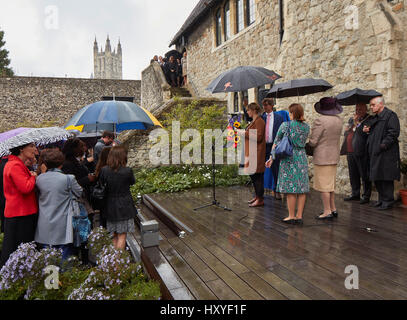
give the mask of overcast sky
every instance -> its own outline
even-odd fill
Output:
[[[180,28],[199,0],[43,0],[0,0],[0,29],[5,32],[6,49],[10,52],[11,66],[16,74],[22,76],[39,76],[89,78],[93,70],[93,44],[96,35],[99,47],[105,47],[106,38],[108,33],[111,41],[112,49],[117,47],[119,36],[122,45],[123,55],[123,79],[140,79],[142,70],[147,66],[154,55],[162,55],[169,51],[169,43]]]

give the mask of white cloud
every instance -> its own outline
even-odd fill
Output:
[[[177,0],[173,1],[163,0],[120,0],[116,1],[106,0],[72,0],[68,1],[56,0],[1,0],[0,5],[0,29],[5,31],[6,49],[10,51],[11,66],[18,75],[50,76],[63,77],[81,77],[88,78],[93,71],[93,42],[96,34],[99,46],[104,48],[107,33],[110,37],[112,48],[117,46],[119,36],[123,49],[123,78],[128,79],[140,79],[141,73],[155,54],[162,55],[170,50],[168,45],[199,0]],[[46,23],[50,18],[50,12],[46,12],[45,7],[55,5],[58,10],[58,28],[54,30],[46,29]]]

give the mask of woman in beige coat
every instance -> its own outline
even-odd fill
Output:
[[[315,105],[315,109],[321,116],[314,121],[310,137],[309,145],[314,148],[313,158],[314,170],[314,189],[320,192],[324,208],[324,212],[315,218],[319,220],[330,220],[338,216],[335,203],[335,191],[337,167],[340,159],[340,141],[343,125],[343,121],[338,115],[343,112],[343,108],[335,98],[323,98]]]

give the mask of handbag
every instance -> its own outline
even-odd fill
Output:
[[[280,142],[276,147],[274,152],[276,159],[284,159],[292,156],[293,154],[293,147],[291,142],[289,138],[289,133],[291,132],[290,128],[290,124],[289,123],[288,129],[283,138]]]
[[[97,200],[103,200],[106,196],[106,188],[107,184],[106,183],[102,183],[100,179],[99,179],[97,183],[93,188],[92,193],[92,197]]]
[[[83,200],[79,199],[73,194],[72,189],[72,182],[67,175],[68,188],[70,199],[68,219],[72,219],[72,223],[67,224],[72,226],[73,238],[73,245],[76,247],[80,247],[82,244],[87,242],[89,235],[91,231],[91,223],[88,217],[88,213],[85,206]]]
[[[309,156],[313,156],[314,152],[314,147],[311,147],[308,142],[305,146],[306,155]]]

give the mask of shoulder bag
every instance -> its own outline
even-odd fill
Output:
[[[293,148],[289,135],[291,131],[290,128],[291,123],[288,124],[288,129],[283,138],[280,142],[275,149],[275,155],[276,159],[284,159],[292,156],[293,154]]]
[[[91,231],[91,223],[88,217],[88,213],[82,200],[77,198],[72,191],[72,180],[67,176],[68,189],[70,197],[70,203],[68,208],[69,212],[68,215],[68,219],[72,219],[72,223],[68,223],[67,226],[71,225],[73,232],[73,244],[76,248],[87,242],[89,235]]]

